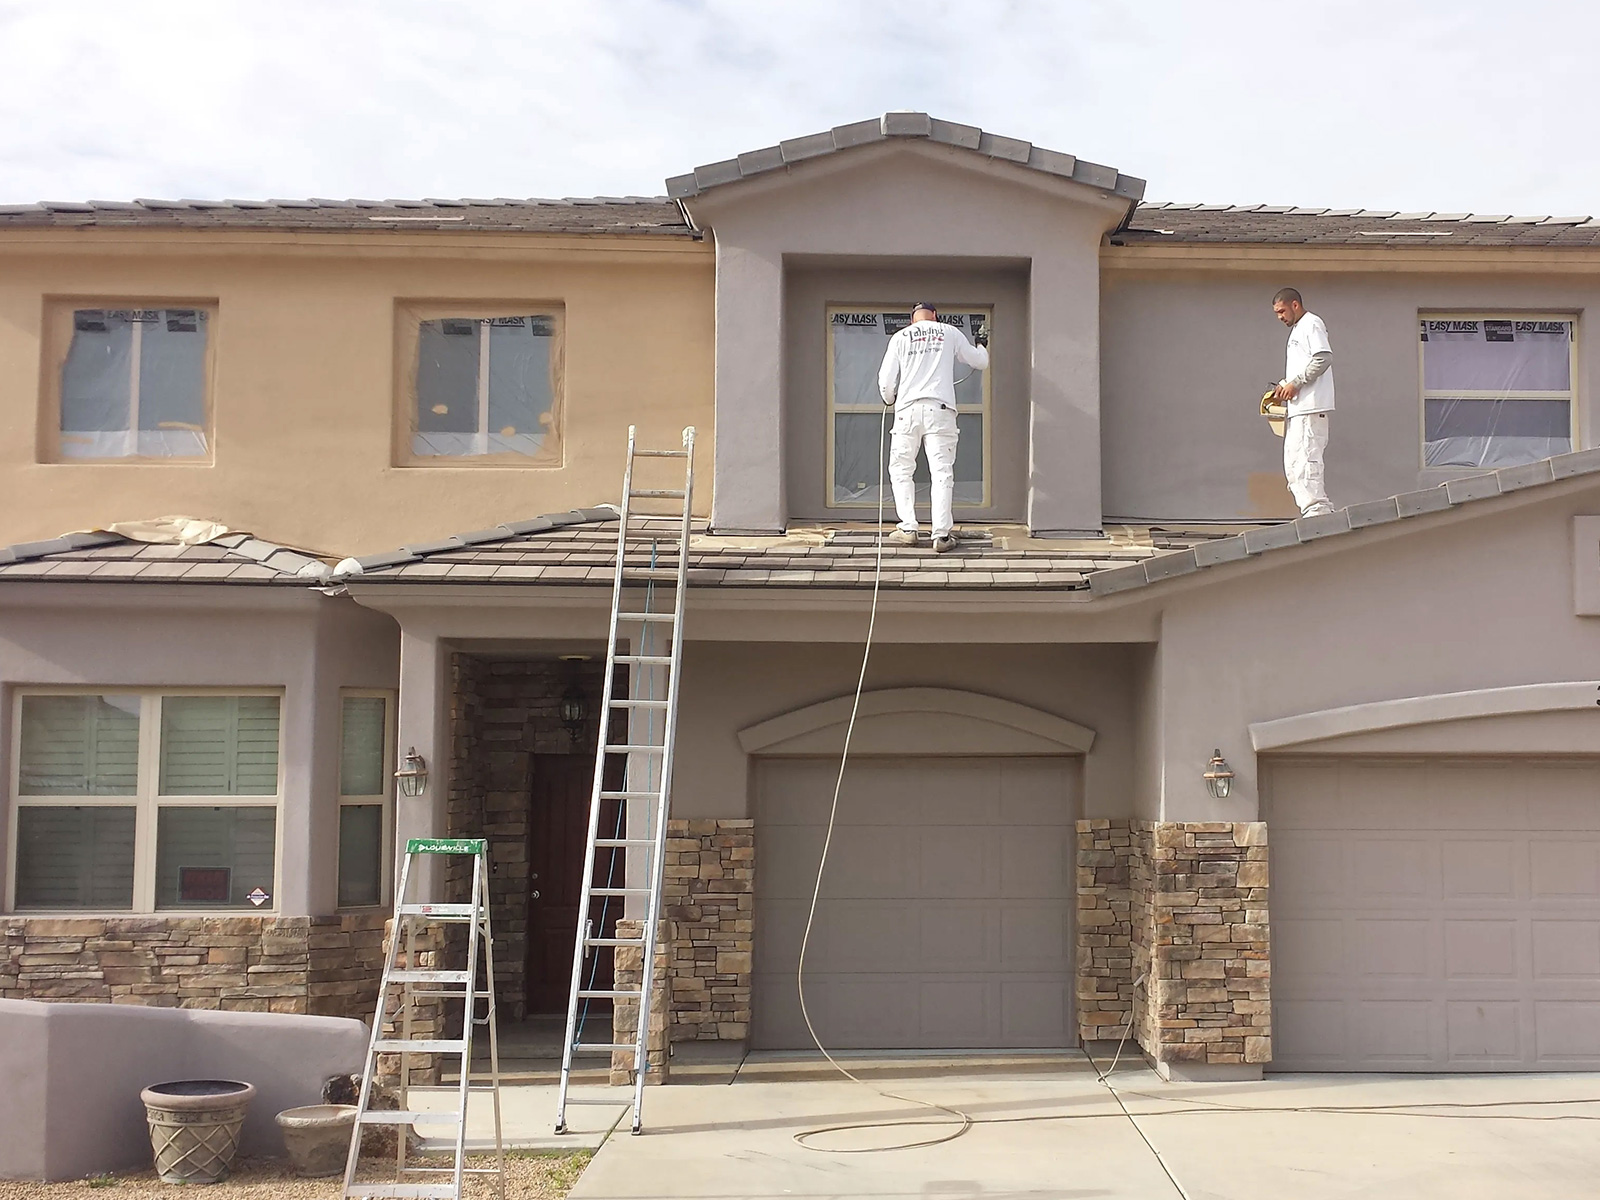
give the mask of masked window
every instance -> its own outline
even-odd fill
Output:
[[[560,461],[557,419],[561,368],[559,319],[550,313],[485,317],[411,314],[405,328],[412,351],[405,366],[407,384],[403,401],[409,433],[408,455],[411,460],[467,459]]]
[[[1573,448],[1573,367],[1574,321],[1570,318],[1470,318],[1439,316],[1420,319],[1423,385],[1424,466],[1496,468],[1517,465],[1568,452]]]
[[[106,459],[129,458],[203,459],[210,453],[207,417],[207,341],[211,314],[206,309],[74,309],[62,314],[71,319],[58,379],[58,451],[61,459]]]
[[[879,458],[880,425],[885,411],[878,388],[878,375],[890,337],[910,324],[911,313],[841,307],[829,309],[828,352],[829,459],[828,502],[830,507],[877,507],[879,478],[883,478],[883,503],[893,508],[887,473],[888,438],[884,436],[882,462]],[[959,440],[955,465],[954,505],[984,508],[989,502],[987,459],[989,438],[990,374],[957,361],[954,368]],[[942,313],[940,320],[960,330],[971,341],[987,335],[992,313],[974,309]],[[919,503],[930,500],[931,482],[924,455],[919,454],[914,478]]]

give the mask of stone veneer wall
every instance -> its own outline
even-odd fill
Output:
[[[749,819],[672,819],[668,821],[662,911],[673,927],[667,967],[671,983],[670,1040],[746,1040],[751,1019],[754,877],[754,821]]]
[[[1222,1065],[1261,1064],[1271,1059],[1267,830],[1264,823],[1183,823],[1089,820],[1078,822],[1078,984],[1080,1037],[1091,1039],[1119,1038],[1131,1017],[1133,1039],[1156,1061]]]
[[[496,944],[495,967],[500,1019],[514,1022],[526,1016],[526,943],[529,889],[527,847],[535,754],[595,754],[600,718],[604,661],[568,663],[539,660],[503,660],[456,653],[452,661],[452,766],[447,820],[449,837],[483,837],[489,841],[491,917]],[[559,720],[560,698],[574,682],[584,694],[590,714],[575,738]],[[451,899],[465,902],[470,896],[470,862],[458,858],[451,862],[446,886]]]
[[[328,917],[277,917],[252,915],[197,917],[155,915],[51,918],[16,916],[0,918],[0,998],[126,1003],[152,1006],[344,1016],[372,1020],[383,959],[386,912],[369,911]]]

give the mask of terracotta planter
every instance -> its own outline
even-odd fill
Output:
[[[276,1120],[282,1132],[286,1149],[297,1175],[310,1178],[331,1176],[342,1173],[345,1167],[357,1110],[355,1106],[326,1104],[291,1108],[277,1114]]]
[[[245,1115],[256,1088],[248,1082],[221,1080],[183,1080],[151,1085],[140,1094],[146,1107],[156,1171],[165,1183],[216,1183],[227,1177],[235,1156]]]

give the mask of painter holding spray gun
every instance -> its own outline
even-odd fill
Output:
[[[1305,310],[1300,292],[1287,286],[1273,295],[1273,314],[1290,329],[1287,347],[1285,376],[1277,384],[1269,386],[1261,401],[1261,414],[1267,417],[1274,433],[1285,438],[1284,461],[1286,481],[1302,516],[1315,516],[1333,512],[1324,483],[1324,456],[1329,434],[1329,415],[1335,407],[1332,355],[1326,327],[1320,316]]]

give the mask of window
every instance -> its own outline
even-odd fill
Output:
[[[389,866],[393,747],[390,716],[391,700],[388,692],[344,692],[341,706],[338,884],[338,906],[343,907],[375,906],[383,902]]]
[[[1574,320],[1571,316],[1423,316],[1420,321],[1423,398],[1423,466],[1497,468],[1531,462],[1570,451],[1575,444],[1573,390]]]
[[[400,447],[401,461],[415,463],[481,460],[493,464],[560,465],[558,418],[562,359],[559,315],[548,312],[469,314],[419,309],[403,309],[400,340],[404,445]]]
[[[829,507],[877,507],[878,481],[887,458],[887,437],[884,441],[884,464],[878,461],[880,426],[884,408],[878,388],[878,374],[889,339],[910,323],[911,313],[859,307],[835,306],[828,309],[828,369],[827,373],[828,469],[827,494]],[[954,504],[982,508],[990,504],[989,471],[991,371],[975,371],[958,362],[956,366],[957,421],[960,437],[955,465]],[[992,311],[975,307],[951,310],[939,319],[961,330],[971,340],[992,324]],[[929,501],[931,483],[924,457],[919,454],[915,478],[919,503]],[[893,507],[885,469],[883,473],[886,505]]]
[[[281,699],[277,694],[27,692],[18,696],[14,725],[12,910],[90,910],[273,909],[276,879],[280,770]]]
[[[53,315],[52,343],[59,348],[52,376],[55,438],[54,460],[146,458],[202,461],[209,456],[207,389],[210,310],[199,307],[165,308],[86,308],[64,304]]]

